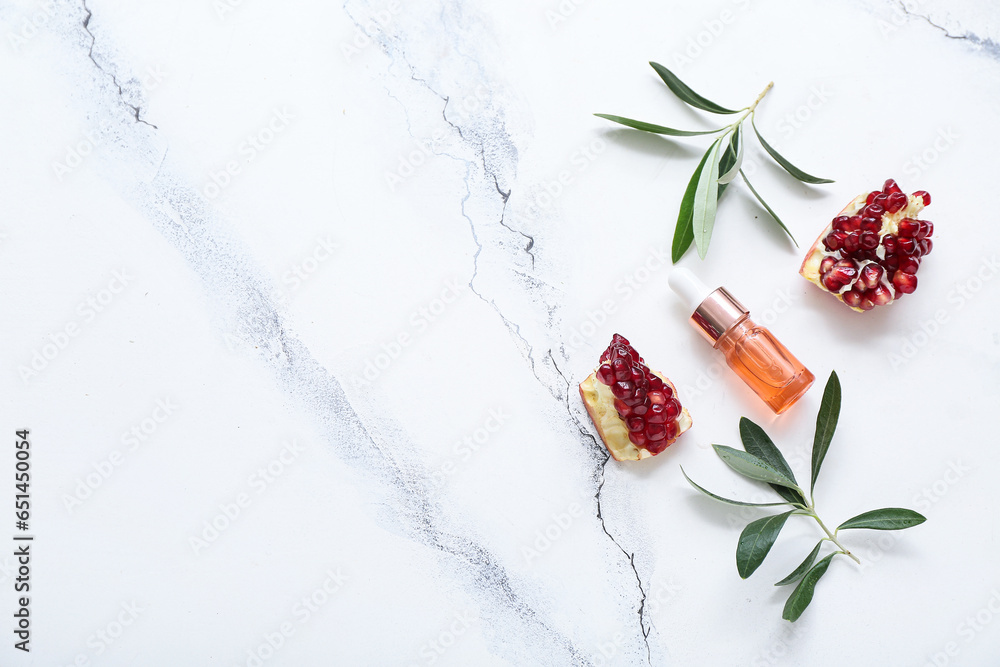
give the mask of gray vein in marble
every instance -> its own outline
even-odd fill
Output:
[[[531,269],[534,270],[535,266],[535,256],[532,250],[535,241],[534,237],[519,230],[515,229],[505,222],[508,201],[512,191],[510,190],[504,192],[498,183],[496,175],[492,174],[496,190],[502,198],[504,206],[500,220],[501,225],[511,231],[519,234],[527,240],[524,250],[531,258]]]
[[[911,17],[923,20],[929,25],[943,33],[945,37],[953,40],[966,41],[980,48],[988,54],[991,58],[1000,60],[1000,44],[989,37],[982,37],[970,31],[966,31],[961,34],[954,34],[946,27],[936,22],[929,16],[910,10],[902,0],[896,0],[899,7],[904,14]]]
[[[641,578],[635,565],[635,551],[629,553],[609,531],[602,510],[602,504],[601,493],[604,487],[606,466],[612,458],[610,454],[584,426],[570,408],[569,395],[572,385],[559,368],[550,348],[548,355],[553,365],[565,383],[566,388],[564,404],[571,421],[576,424],[582,439],[589,439],[595,451],[603,451],[605,456],[599,470],[599,479],[594,497],[596,505],[597,518],[600,522],[603,532],[626,557],[635,577],[641,596],[638,612],[640,631],[646,646],[647,662],[651,663],[651,652],[648,639],[650,629],[644,619],[645,605],[647,596]]]
[[[132,116],[136,123],[141,123],[158,130],[157,126],[150,123],[140,117],[140,107],[136,105],[131,104],[125,100],[123,87],[119,82],[115,74],[107,70],[99,64],[95,58],[93,53],[96,43],[96,37],[89,27],[89,25],[93,15],[87,4],[86,0],[81,0],[82,6],[86,14],[82,22],[83,28],[89,37],[91,42],[88,52],[88,56],[98,70],[110,77],[112,82],[117,89],[119,98],[122,103],[132,111]]]

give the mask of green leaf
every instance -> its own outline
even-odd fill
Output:
[[[722,138],[715,141],[710,148],[708,158],[702,166],[698,179],[694,200],[692,223],[695,244],[701,259],[705,259],[715,221],[717,208],[720,147]]]
[[[819,472],[832,440],[838,422],[841,405],[841,388],[837,374],[833,370],[828,380],[817,417],[813,448],[812,449],[811,484],[810,493],[813,492]]]
[[[688,184],[681,202],[676,226],[672,244],[672,262],[676,264],[690,246],[694,239],[692,222],[694,206],[694,200],[699,176],[711,152],[711,146],[701,159]]]
[[[748,578],[761,564],[774,543],[784,524],[794,510],[790,510],[784,513],[756,520],[747,525],[740,536],[736,554],[738,573],[744,579]]]
[[[740,506],[761,507],[765,507],[787,505],[787,503],[756,503],[739,501],[725,498],[717,495],[705,489],[696,483],[689,477],[681,466],[682,473],[687,481],[697,490],[707,496],[717,501],[732,505]]]
[[[776,586],[782,586],[794,583],[803,577],[812,566],[816,559],[820,549],[825,539],[819,541],[812,551],[800,565],[791,573],[786,577],[774,585]]]
[[[742,451],[722,445],[713,445],[714,450],[721,459],[735,471],[748,478],[795,489],[797,487],[795,482],[757,457]]]
[[[833,183],[834,181],[809,175],[793,165],[776,151],[773,147],[769,145],[756,128],[754,120],[751,120],[756,135],[761,144],[768,154],[783,168],[790,174],[797,179],[803,182],[813,184],[818,184]]]
[[[719,179],[720,187],[720,195],[723,188],[732,181],[735,177],[740,172],[743,159],[743,145],[740,132],[741,125],[737,125],[731,137],[728,145],[720,161],[720,175]]]
[[[740,111],[727,109],[707,99],[696,93],[665,67],[655,62],[650,62],[650,64],[664,82],[676,96],[691,106],[717,114],[734,114]]]
[[[838,527],[837,531],[851,529],[899,530],[919,525],[927,520],[924,516],[914,511],[903,508],[884,508],[866,512],[847,520]]]
[[[794,623],[801,615],[812,600],[816,584],[826,572],[832,559],[837,553],[833,553],[821,560],[807,572],[785,603],[782,618]]]
[[[696,131],[679,130],[619,116],[603,114],[595,114],[595,116],[639,130],[651,133],[674,136],[693,136],[713,134],[723,131],[728,128],[721,128],[712,130]]]
[[[752,185],[744,173],[740,170],[740,174],[746,184],[759,203],[763,206],[770,216],[789,237],[797,248],[798,246],[797,241],[788,228],[780,219],[777,215],[763,199]]]
[[[792,481],[797,483],[793,473],[780,451],[761,427],[745,417],[741,417],[739,426],[742,443],[746,452],[760,459]],[[782,486],[772,484],[772,488],[788,502],[806,505],[805,499],[795,490]]]

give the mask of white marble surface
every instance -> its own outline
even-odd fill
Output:
[[[30,428],[34,451],[33,651],[22,655],[4,631],[3,665],[855,665],[994,664],[1000,649],[998,546],[996,414],[1000,404],[1000,279],[990,280],[1000,241],[995,211],[996,110],[1000,104],[1000,10],[984,2],[645,2],[264,2],[260,0],[12,1],[0,3],[4,139],[0,274],[4,360],[2,429]],[[710,99],[743,106],[771,79],[777,84],[759,108],[760,130],[801,167],[837,180],[832,186],[803,187],[751,152],[757,185],[802,241],[809,241],[845,202],[894,175],[907,190],[931,190],[937,242],[914,297],[862,317],[848,311],[795,274],[801,257],[768,223],[741,185],[725,195],[708,261],[682,259],[711,282],[728,284],[822,380],[836,368],[845,386],[844,414],[818,490],[822,510],[835,522],[871,507],[901,505],[925,511],[928,523],[897,537],[851,536],[865,566],[836,561],[799,624],[780,620],[784,594],[770,585],[801,560],[815,539],[813,525],[790,524],[757,575],[741,582],[732,555],[745,516],[697,496],[682,480],[679,464],[716,491],[754,496],[710,451],[713,441],[737,445],[740,414],[764,424],[803,477],[821,387],[777,420],[699,342],[669,294],[664,263],[679,197],[705,141],[665,141],[610,127],[591,112],[616,113],[691,128],[705,123],[668,93],[645,63],[661,60]],[[616,330],[677,383],[696,426],[662,457],[634,466],[605,461],[575,390]],[[0,558],[0,611],[13,614],[12,556]],[[0,505],[13,503],[12,450],[3,450]]]

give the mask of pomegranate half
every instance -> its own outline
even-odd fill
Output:
[[[833,219],[809,250],[800,269],[800,274],[856,311],[863,312],[878,306],[887,305],[916,290],[918,269],[921,262],[932,250],[933,223],[916,218],[924,207],[930,204],[931,196],[925,191],[917,191],[907,197],[893,179],[888,179],[882,189],[859,195]]]
[[[580,384],[580,394],[588,412],[602,440],[613,458],[618,461],[643,459],[661,453],[692,425],[690,414],[679,402],[674,385],[661,374],[650,370],[628,340],[616,333],[607,349],[602,355],[598,368]]]

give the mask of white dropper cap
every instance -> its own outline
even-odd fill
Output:
[[[696,276],[689,270],[685,268],[676,268],[668,276],[668,285],[678,296],[687,307],[689,311],[694,312],[714,290],[708,287]]]

